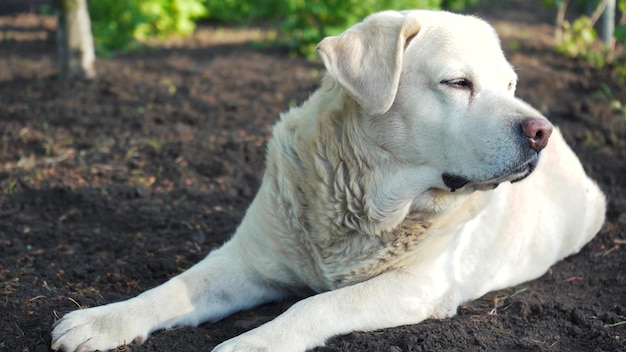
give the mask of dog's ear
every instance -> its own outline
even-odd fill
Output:
[[[414,17],[406,16],[396,11],[386,11],[369,16],[362,22],[350,28],[339,35],[325,38],[317,45],[317,50],[323,61],[328,72],[350,95],[367,112],[371,114],[382,114],[389,110],[395,98],[399,83],[404,51],[410,40],[419,32],[420,24]]]

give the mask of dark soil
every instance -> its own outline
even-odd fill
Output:
[[[233,232],[258,187],[263,170],[265,141],[280,112],[303,101],[318,86],[323,70],[321,64],[293,58],[283,50],[262,48],[243,42],[259,36],[257,31],[201,27],[192,38],[171,42],[140,52],[97,61],[97,81],[61,83],[56,78],[55,19],[27,13],[0,15],[0,347],[1,351],[48,351],[51,327],[57,317],[80,307],[95,306],[131,297],[168,279],[187,268],[225,241]],[[416,325],[337,337],[318,351],[626,351],[626,115],[616,102],[626,103],[626,90],[609,67],[599,72],[581,61],[564,58],[552,52],[553,13],[524,1],[502,1],[495,7],[475,11],[492,21],[501,34],[505,50],[520,74],[519,94],[560,126],[590,174],[601,186],[608,196],[607,222],[597,237],[578,254],[555,265],[540,279],[498,292],[460,307],[456,318],[428,321]],[[218,343],[277,316],[294,302],[283,302],[240,313],[215,324],[157,332],[142,347],[126,347],[135,351],[178,351],[209,350]]]

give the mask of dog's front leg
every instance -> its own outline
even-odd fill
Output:
[[[251,351],[292,352],[304,351],[322,345],[330,337],[355,331],[368,331],[384,328],[417,323],[432,315],[441,316],[442,298],[449,288],[443,281],[420,277],[402,271],[391,271],[364,282],[313,296],[299,302],[275,319],[259,327],[218,345],[213,352],[247,352]],[[451,314],[446,310],[443,315]]]
[[[185,272],[163,284],[129,300],[97,307],[71,312],[58,321],[52,333],[52,346],[53,350],[81,351],[108,350],[124,344],[144,342],[154,330],[176,326],[194,326],[205,321],[215,321],[238,310],[249,308],[282,297],[284,293],[267,285],[257,274],[241,261],[241,256],[231,242],[210,254],[203,260]]]

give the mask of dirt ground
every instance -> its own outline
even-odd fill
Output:
[[[280,112],[303,101],[318,86],[323,70],[321,63],[294,58],[284,51],[244,43],[262,36],[260,31],[221,29],[203,25],[191,39],[173,41],[143,52],[97,60],[98,80],[65,84],[56,81],[55,19],[27,13],[0,14],[0,331],[0,351],[49,351],[51,326],[59,316],[80,307],[95,306],[134,296],[191,266],[230,237],[259,185],[263,171],[264,148],[271,127]],[[626,115],[617,102],[626,103],[626,90],[609,67],[599,72],[580,61],[563,58],[552,51],[553,13],[522,0],[505,2],[474,11],[493,22],[503,38],[503,46],[521,77],[518,93],[560,126],[589,173],[601,186],[608,196],[607,222],[597,237],[578,254],[555,265],[540,279],[494,293],[460,307],[456,318],[428,321],[415,325],[332,338],[320,351],[626,351]],[[135,351],[182,351],[209,350],[215,345],[277,316],[294,302],[283,302],[236,314],[216,324],[157,332],[143,346],[124,349]]]

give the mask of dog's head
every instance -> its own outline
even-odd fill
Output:
[[[478,189],[490,189],[505,181],[517,182],[529,175],[537,165],[540,152],[547,144],[552,128],[551,124],[537,111],[514,96],[517,79],[516,73],[505,58],[495,30],[485,22],[474,17],[449,13],[416,10],[402,12],[388,11],[375,14],[337,36],[325,38],[318,46],[318,51],[324,62],[328,73],[362,109],[363,125],[369,138],[399,161],[425,174],[423,181],[433,188],[470,191]]]

